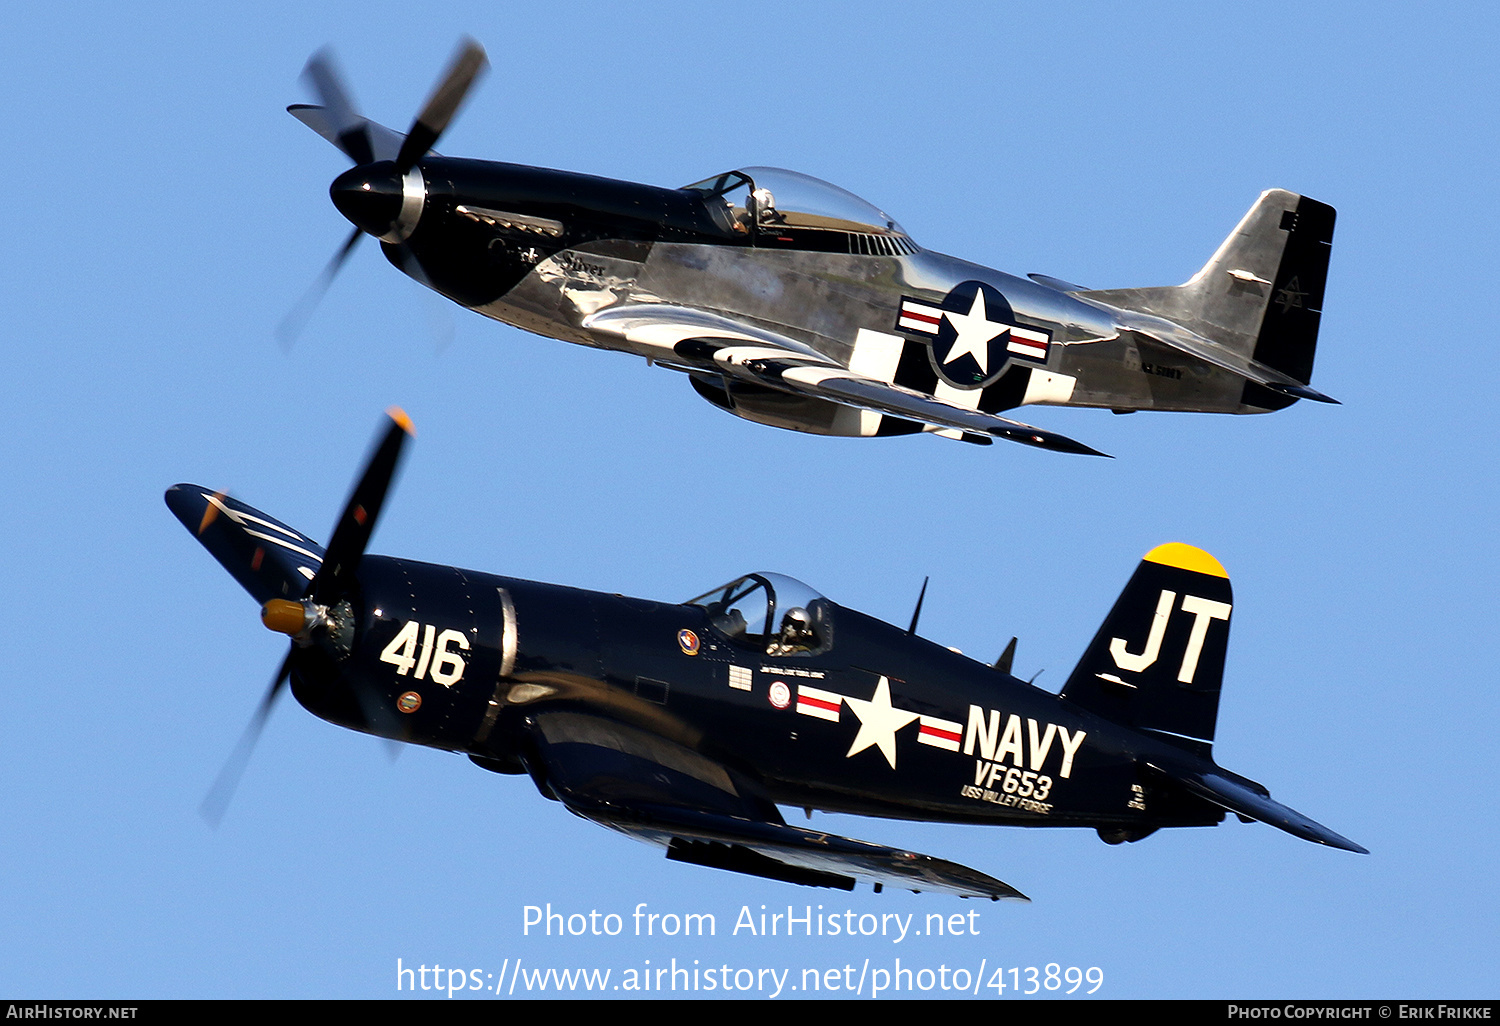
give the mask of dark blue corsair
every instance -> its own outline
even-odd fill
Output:
[[[668,858],[801,884],[852,889],[855,879],[991,899],[1024,897],[995,878],[952,862],[786,824],[777,805],[923,821],[1093,827],[1107,843],[1139,840],[1163,827],[1214,825],[1228,812],[1273,825],[1305,839],[1362,853],[1366,850],[1275,801],[1261,785],[1217,766],[1211,753],[1232,605],[1231,582],[1215,558],[1186,544],[1164,544],[1146,555],[1058,696],[1010,676],[1010,650],[990,667],[901,629],[839,605],[778,574],[751,574],[684,604],[654,602],[364,553],[411,425],[394,410],[392,420],[325,547],[275,519],[211,489],[180,483],[165,494],[173,513],[261,605],[263,622],[293,638],[289,653],[205,808],[217,817],[283,684],[314,715],[361,732],[461,753],[498,774],[529,774],[540,791],[582,817],[666,848]]]

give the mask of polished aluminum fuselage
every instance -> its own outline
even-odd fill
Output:
[[[845,368],[859,365],[860,334],[921,350],[932,366],[924,377],[895,383],[964,407],[994,410],[1030,403],[1137,409],[1262,412],[1242,402],[1243,380],[1122,327],[1118,310],[1073,292],[916,247],[902,236],[907,252],[892,254],[841,252],[768,244],[754,234],[717,234],[687,193],[514,165],[436,158],[424,169],[426,198],[421,218],[408,240],[386,246],[387,257],[404,272],[481,314],[538,334],[582,345],[631,352],[669,367],[691,370],[657,339],[640,340],[618,330],[618,318],[705,314],[717,335],[736,329],[806,349]],[[903,299],[938,305],[956,288],[975,281],[990,287],[1008,303],[1015,324],[1046,333],[1052,341],[1044,364],[1012,358],[1002,370],[992,367],[983,387],[992,387],[1012,370],[1003,399],[983,401],[946,381],[932,382],[938,363],[927,340],[898,328]]]

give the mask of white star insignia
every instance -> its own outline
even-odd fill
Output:
[[[889,681],[885,676],[881,676],[872,699],[868,701],[845,696],[843,701],[848,704],[860,721],[859,731],[845,758],[876,745],[894,770],[896,765],[895,732],[918,718],[919,714],[893,708],[890,701]]]
[[[949,364],[966,354],[973,356],[983,374],[988,374],[988,362],[989,344],[1006,330],[1006,326],[989,320],[983,290],[978,289],[968,314],[960,314],[944,310],[944,316],[953,327],[957,336],[948,354],[943,361],[944,365]]]

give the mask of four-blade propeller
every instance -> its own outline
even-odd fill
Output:
[[[203,815],[215,828],[220,823],[275,703],[293,673],[299,651],[315,644],[347,646],[352,625],[348,618],[348,599],[357,585],[356,574],[399,464],[406,439],[415,432],[408,416],[398,407],[386,410],[390,423],[368,460],[333,531],[320,566],[300,601],[272,597],[262,607],[262,621],[268,628],[291,636],[292,645],[236,746],[199,808]],[[381,718],[379,709],[365,708],[365,717],[373,723]]]
[[[412,171],[437,143],[488,61],[483,47],[473,39],[464,39],[394,155],[389,152],[390,132],[372,124],[360,115],[329,49],[313,54],[302,75],[320,103],[319,120],[333,142],[356,165],[336,179],[330,190],[335,204],[356,226],[322,272],[280,324],[277,333],[283,347],[289,349],[363,234],[371,234],[404,247],[404,233],[390,234],[411,203],[408,181]],[[295,114],[304,108],[288,108]]]

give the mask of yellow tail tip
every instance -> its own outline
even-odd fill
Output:
[[[1160,545],[1154,548],[1142,558],[1147,561],[1212,576],[1228,579],[1228,573],[1215,557],[1202,549],[1183,543],[1173,542]]]

